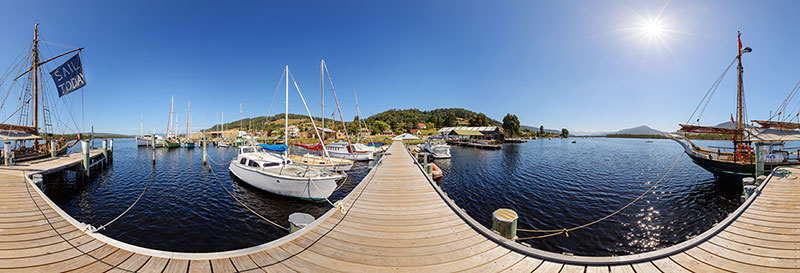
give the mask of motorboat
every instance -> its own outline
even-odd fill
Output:
[[[337,158],[341,158],[356,161],[367,161],[374,160],[374,152],[368,151],[358,151],[352,148],[351,144],[344,142],[334,142],[326,145],[326,149],[331,157]]]
[[[432,137],[422,145],[422,149],[432,154],[434,159],[443,159],[451,157],[450,150],[450,146],[441,138]]]

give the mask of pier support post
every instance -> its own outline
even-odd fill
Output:
[[[52,141],[51,139],[50,144],[51,157],[56,157],[57,151],[56,152],[57,145],[56,141]]]
[[[81,141],[81,150],[83,157],[83,169],[84,167],[86,177],[89,177],[90,173],[89,166],[90,168],[89,155],[90,151],[89,146],[89,141],[85,140]]]
[[[502,208],[494,211],[492,221],[492,230],[498,232],[502,236],[508,239],[513,239],[516,237],[518,214],[514,211],[510,209]]]
[[[290,234],[301,229],[312,223],[315,219],[312,215],[305,213],[296,212],[289,215],[290,230]]]
[[[106,165],[108,162],[108,151],[107,147],[108,143],[106,139],[103,139],[102,142],[102,147],[103,159]]]
[[[204,134],[202,142],[203,148],[203,165],[206,166],[207,166],[207,139]]]
[[[763,143],[757,142],[755,144],[755,155],[756,159],[755,168],[755,172],[754,176],[757,177],[760,175],[764,174],[765,154],[765,149]]]
[[[108,161],[110,164],[113,160],[113,139],[108,139]]]
[[[155,165],[156,159],[155,155],[156,143],[156,137],[155,133],[154,133],[151,138],[152,156],[152,165]]]
[[[13,152],[11,149],[11,142],[7,141],[5,142],[4,143],[3,150],[4,164],[5,166],[9,166],[12,163],[11,160]]]

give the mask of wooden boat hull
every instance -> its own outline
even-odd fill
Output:
[[[178,142],[173,142],[165,141],[164,144],[165,147],[168,148],[177,148],[181,146],[182,145]]]
[[[185,143],[183,144],[185,148],[194,148],[196,146],[195,143]]]

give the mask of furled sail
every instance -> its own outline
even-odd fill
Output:
[[[745,128],[745,137],[749,140],[755,142],[767,142],[790,141],[800,141],[800,131],[792,130],[784,130],[765,128]]]
[[[730,128],[726,128],[707,126],[688,125],[682,124],[678,124],[682,127],[677,131],[687,133],[695,133],[718,134],[734,134],[736,133],[735,129]]]
[[[773,121],[751,120],[754,122],[758,123],[761,127],[766,128],[786,129],[791,130],[796,129],[800,129],[800,123],[790,122]]]

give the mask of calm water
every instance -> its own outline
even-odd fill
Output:
[[[643,193],[665,173],[681,154],[679,161],[674,169],[651,193],[616,216],[587,228],[570,232],[568,237],[562,235],[544,239],[532,239],[525,241],[536,248],[560,253],[565,252],[588,256],[618,255],[644,252],[677,244],[705,231],[734,211],[740,204],[741,184],[715,180],[713,175],[692,163],[678,144],[670,140],[653,140],[649,143],[641,139],[577,139],[532,140],[521,144],[506,144],[500,152],[453,146],[451,159],[435,161],[445,171],[441,186],[457,204],[485,226],[491,227],[491,214],[496,208],[512,208],[520,214],[519,228],[540,229],[558,229],[578,226],[612,213]],[[725,145],[725,142],[710,142],[699,141],[701,145]],[[519,232],[518,236],[533,236],[542,234]]]
[[[77,220],[97,227],[108,222],[125,210],[139,196],[148,180],[154,177],[148,189],[134,208],[100,233],[124,242],[155,249],[186,252],[208,252],[230,250],[262,244],[284,236],[287,232],[273,226],[254,215],[230,197],[217,181],[217,179],[243,202],[256,211],[284,226],[288,226],[288,215],[294,212],[306,212],[318,218],[331,207],[326,203],[303,201],[271,194],[252,187],[229,174],[228,163],[237,154],[234,147],[218,149],[209,145],[208,152],[213,173],[202,166],[202,149],[156,149],[156,167],[151,164],[152,150],[147,148],[137,148],[134,139],[115,140],[114,164],[98,176],[84,182],[76,181],[73,174],[67,173],[62,177],[48,177],[45,189],[46,194]],[[331,200],[341,199],[354,188],[367,172],[367,164],[356,163],[344,185],[331,196]]]
[[[505,145],[503,150],[494,151],[452,147],[453,159],[435,161],[446,174],[441,187],[475,219],[489,227],[492,211],[501,207],[512,208],[520,214],[520,228],[555,229],[583,224],[614,211],[643,192],[662,176],[682,152],[679,145],[669,140],[655,140],[651,143],[636,139],[580,139],[574,144],[569,140],[552,139]],[[202,166],[202,149],[158,149],[155,169],[151,164],[151,149],[137,148],[133,140],[116,140],[113,166],[91,181],[75,181],[72,175],[48,178],[46,193],[67,212],[80,221],[98,226],[114,218],[133,202],[151,177],[156,177],[138,204],[127,214],[100,233],[125,242],[155,249],[193,252],[230,250],[264,243],[288,234],[251,214],[228,195],[209,171]],[[583,255],[610,255],[642,252],[676,244],[708,229],[738,207],[741,185],[715,181],[713,176],[695,165],[684,154],[675,168],[654,192],[616,216],[588,228],[571,232],[569,238],[562,236],[526,241],[537,248],[557,252],[567,252]],[[210,163],[223,185],[256,211],[286,226],[289,213],[300,211],[319,217],[331,207],[326,203],[299,201],[262,192],[232,177],[227,170],[228,161],[235,156],[235,148],[209,149]],[[343,198],[367,173],[366,164],[355,166],[345,185],[332,196],[333,200]]]

